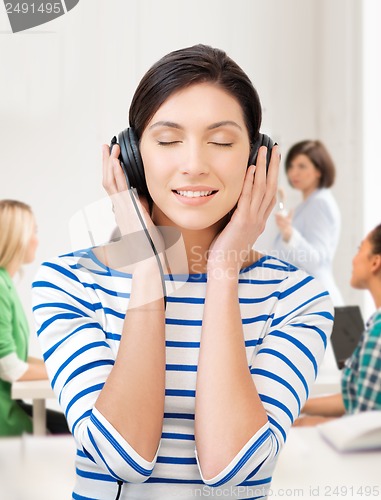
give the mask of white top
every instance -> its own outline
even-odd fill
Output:
[[[329,292],[335,306],[343,305],[343,300],[341,294],[335,282],[333,275],[332,265],[340,234],[341,222],[340,213],[336,202],[330,190],[323,188],[315,191],[305,200],[296,207],[293,218],[293,231],[292,236],[286,244],[279,233],[276,238],[270,253],[280,259],[291,263],[305,270],[318,279]]]
[[[17,353],[11,353],[1,358],[0,359],[0,379],[7,381],[12,383],[20,378],[27,370],[29,366],[27,362],[25,362],[18,358]]]
[[[203,478],[198,464],[194,435],[195,391],[207,276],[203,274],[189,276],[186,281],[183,276],[165,277],[183,283],[168,298],[166,313],[166,376],[165,409],[161,442],[157,455],[151,463],[143,459],[94,406],[115,361],[132,283],[131,275],[111,270],[98,261],[91,250],[67,255],[43,264],[33,285],[34,310],[38,336],[52,385],[66,416],[77,445],[76,469],[77,479],[73,499],[116,499],[118,490],[117,480],[124,481],[120,499],[158,500],[183,499],[213,495],[237,499],[262,498],[266,495],[279,452],[285,441],[288,430],[305,402],[317,373],[332,327],[332,302],[317,280],[304,272],[271,257],[265,257],[240,272],[239,299],[248,366],[268,416],[268,422],[254,435],[225,469],[210,481]]]

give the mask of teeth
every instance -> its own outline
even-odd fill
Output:
[[[194,197],[198,197],[209,196],[214,191],[176,191],[179,195],[192,198]]]

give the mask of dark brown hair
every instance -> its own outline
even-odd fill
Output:
[[[297,155],[306,155],[321,174],[319,181],[319,188],[326,187],[330,187],[334,184],[336,172],[335,166],[333,161],[325,146],[319,140],[304,140],[293,145],[288,152],[285,162],[285,169],[287,173],[290,168],[292,162]]]
[[[257,139],[262,117],[261,105],[258,94],[246,73],[223,51],[209,46],[199,44],[194,46],[174,51],[166,55],[153,65],[142,78],[134,94],[130,108],[129,117],[130,126],[134,129],[138,141],[149,121],[159,108],[173,93],[197,83],[211,82],[216,84],[237,99],[242,108],[245,122],[251,143]]]
[[[372,246],[373,255],[374,254],[381,254],[381,224],[380,224],[374,228],[370,233],[369,236],[369,240]]]

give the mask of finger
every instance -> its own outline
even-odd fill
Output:
[[[247,169],[246,173],[241,193],[238,204],[241,208],[249,208],[251,200],[252,194],[253,185],[254,177],[256,169],[256,166],[252,165]]]
[[[260,214],[266,214],[269,206],[272,206],[273,200],[277,193],[278,180],[280,157],[279,146],[275,145],[272,150],[269,167],[265,176],[264,183],[265,181],[265,190],[263,195],[261,199],[257,198],[257,203],[252,209],[255,210]],[[263,193],[263,173],[262,169],[259,171],[262,176],[259,180],[259,188]],[[261,158],[261,162],[264,160]],[[259,200],[261,204],[258,204]]]
[[[102,147],[102,175],[103,179],[105,179],[106,173],[106,167],[107,167],[110,155],[109,147],[107,144],[103,144]]]
[[[265,215],[264,215],[266,222],[273,209],[276,204],[276,196],[274,196],[270,203],[265,211]]]
[[[279,171],[280,160],[281,158],[280,149],[279,145],[275,145],[272,149],[269,166],[267,176],[268,183],[272,185],[277,187]]]
[[[258,212],[261,205],[264,197],[266,193],[267,186],[266,173],[266,163],[267,149],[265,146],[261,146],[259,150],[257,158],[257,162],[254,181],[253,186],[253,192],[251,206],[252,211],[256,213]]]
[[[115,145],[112,149],[111,154],[109,146],[106,144],[102,146],[103,167],[102,168],[103,178],[102,182],[103,186],[108,194],[112,194],[118,192],[117,181],[116,183],[115,172],[119,163],[118,159],[120,150],[119,145]]]
[[[110,156],[114,158],[119,158],[120,154],[120,145],[116,143],[116,144],[113,145],[110,152]]]
[[[118,192],[124,191],[128,189],[126,178],[125,174],[122,167],[120,163],[117,159],[113,159],[113,171],[116,188]]]

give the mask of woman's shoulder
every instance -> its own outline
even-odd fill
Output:
[[[328,336],[332,328],[334,307],[328,292],[318,280],[303,270],[285,261],[266,255],[259,259],[249,267],[243,270],[242,275],[240,294],[240,301],[244,304],[260,304],[262,314],[269,310],[272,317],[271,328],[280,328],[294,321],[297,325],[311,325],[311,328]]]
[[[75,283],[75,282],[89,285],[107,281],[111,278],[120,277],[126,278],[131,276],[108,267],[102,261],[98,256],[97,252],[92,248],[88,248],[67,253],[48,259],[42,263],[35,277],[35,282],[40,280],[50,282],[58,283],[63,281]]]
[[[380,307],[373,315],[369,321],[369,333],[373,336],[380,336],[381,338],[381,309]]]
[[[47,279],[55,277],[70,278],[76,281],[80,281],[82,273],[91,274],[95,274],[104,271],[105,266],[103,266],[97,260],[91,249],[85,249],[67,253],[52,257],[42,262],[36,276],[36,279],[43,278]]]
[[[262,279],[270,283],[278,284],[285,280],[289,282],[298,281],[307,277],[310,279],[315,279],[311,276],[309,277],[308,273],[294,265],[271,255],[263,254],[254,251],[251,255],[251,262],[242,268],[240,275],[240,278],[250,278],[258,280]]]
[[[0,268],[0,296],[1,302],[9,302],[10,300],[10,295],[11,295],[10,291],[12,287],[10,282],[10,278],[7,272],[4,268]]]
[[[305,205],[306,212],[313,212],[315,216],[318,214],[324,217],[328,217],[334,221],[338,221],[340,218],[340,211],[337,203],[330,189],[326,188],[321,188],[311,195],[308,201]]]
[[[331,189],[327,188],[319,188],[321,189],[317,189],[312,198],[313,202],[317,204],[328,207],[337,207],[337,203]]]

